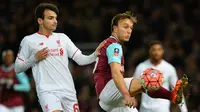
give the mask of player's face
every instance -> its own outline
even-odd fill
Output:
[[[150,49],[149,54],[150,52],[150,58],[155,61],[158,61],[162,59],[163,57],[164,52],[163,48],[160,44],[157,44],[153,45]]]
[[[5,66],[9,66],[13,63],[14,59],[14,58],[13,54],[7,53],[3,58],[3,62]]]
[[[123,20],[119,20],[118,25],[116,29],[117,30],[116,33],[117,31],[117,36],[120,42],[125,42],[129,41],[132,31],[133,26],[133,22],[129,19],[121,19]]]
[[[57,24],[57,14],[53,11],[49,10],[45,10],[44,13],[44,19],[42,20],[42,24],[40,25],[44,26],[42,27],[48,31],[52,31],[56,30]]]

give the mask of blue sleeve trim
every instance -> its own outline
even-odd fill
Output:
[[[16,76],[19,82],[19,84],[15,84],[13,88],[14,88],[15,91],[26,92],[30,91],[30,84],[28,78],[24,72],[23,72],[16,74]]]
[[[115,62],[121,64],[121,59],[123,54],[122,47],[120,44],[116,43],[113,43],[109,45],[106,50],[106,54],[108,58],[108,64],[113,63],[111,62]]]

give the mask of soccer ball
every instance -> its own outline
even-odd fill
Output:
[[[158,70],[154,68],[149,68],[147,69],[142,73],[141,78],[141,83],[143,87],[146,91],[153,91],[158,89],[162,86],[163,82],[163,74]]]

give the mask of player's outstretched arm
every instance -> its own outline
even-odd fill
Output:
[[[105,45],[106,41],[105,39],[104,41],[99,44],[95,51],[95,55],[98,56],[101,54],[100,51],[101,48]]]
[[[77,54],[73,57],[73,60],[79,65],[84,66],[82,65],[87,65],[93,63],[97,57],[95,54],[96,53],[93,53],[89,55],[83,55],[80,51],[79,53],[75,53]]]
[[[88,55],[84,55],[79,51],[77,51],[77,52],[73,57],[72,59],[79,65],[85,65],[93,63],[96,59],[98,55],[99,57],[100,53],[100,50],[103,46],[105,43],[105,41],[104,41],[100,43],[96,49],[95,52],[90,55],[86,56]]]

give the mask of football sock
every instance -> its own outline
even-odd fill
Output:
[[[149,96],[153,98],[158,98],[167,99],[171,101],[172,99],[172,92],[162,87],[157,90],[153,91],[147,91],[147,93]],[[146,94],[145,90],[142,92],[145,92]]]

